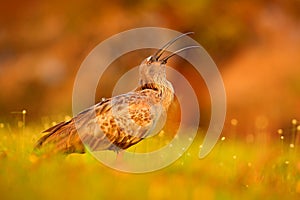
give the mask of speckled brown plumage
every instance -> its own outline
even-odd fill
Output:
[[[40,138],[36,144],[35,150],[47,149],[47,151],[55,153],[84,153],[86,148],[92,151],[111,150],[118,151],[122,149],[126,149],[147,137],[155,128],[162,115],[164,115],[173,100],[174,92],[172,85],[166,78],[165,65],[169,56],[159,59],[166,49],[169,46],[178,39],[184,36],[184,34],[167,43],[164,47],[151,56],[144,60],[139,67],[139,86],[134,91],[107,99],[105,99],[99,103],[85,110],[67,122],[62,122],[44,131],[47,134]]]
[[[88,109],[80,113],[75,117],[69,121],[60,123],[44,131],[46,135],[39,139],[35,148],[39,149],[43,147],[53,145],[51,151],[55,152],[70,153],[83,153],[85,150],[82,140],[91,151],[112,150],[126,149],[142,140],[156,121],[155,116],[150,112],[151,107],[159,102],[161,98],[158,91],[150,89],[144,89],[135,91],[103,101]],[[125,105],[118,109],[128,109],[129,120],[122,115],[120,116],[114,116],[112,106],[115,104]],[[134,132],[134,128],[139,127],[138,131]],[[132,126],[133,126],[131,130],[126,130]],[[77,128],[81,132],[78,134]]]

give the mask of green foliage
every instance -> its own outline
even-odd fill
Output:
[[[229,138],[222,138],[209,156],[202,160],[198,159],[200,141],[195,141],[191,148],[177,161],[169,167],[155,172],[143,174],[128,174],[115,171],[101,164],[89,154],[82,155],[76,154],[66,156],[52,156],[39,159],[31,154],[33,145],[40,135],[39,131],[44,127],[26,127],[25,131],[21,128],[14,131],[7,129],[7,126],[1,126],[0,134],[0,199],[132,199],[296,199],[300,194],[300,161],[295,149],[282,151],[280,140],[275,141],[271,144],[262,144],[258,142],[251,144],[233,141]]]

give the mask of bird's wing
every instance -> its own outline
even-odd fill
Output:
[[[136,91],[132,92],[105,100],[83,111],[69,121],[60,123],[46,130],[47,134],[38,141],[36,145],[36,149],[39,149],[45,146],[52,145],[55,152],[71,153],[74,152],[84,152],[84,146],[81,141],[83,141],[86,147],[93,151],[106,150],[108,149],[113,150],[125,149],[135,144],[144,138],[153,130],[160,115],[160,107],[157,99],[159,98],[155,90],[146,90],[144,91]]]
[[[95,151],[100,150],[109,149],[114,150],[125,149],[135,144],[147,136],[153,129],[160,114],[159,105],[154,97],[156,96],[155,91],[151,90],[146,93],[142,93],[132,92],[112,98],[103,104],[93,106],[94,116],[90,117],[90,121],[82,123],[79,126],[78,132],[84,142],[90,149]]]

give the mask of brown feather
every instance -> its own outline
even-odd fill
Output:
[[[121,149],[126,149],[140,141],[151,133],[155,128],[160,118],[168,108],[173,100],[174,92],[172,84],[166,79],[165,66],[165,61],[158,60],[162,53],[166,50],[167,46],[158,51],[160,53],[149,57],[142,62],[140,66],[140,78],[139,76],[140,86],[136,89],[128,93],[110,98],[99,103],[83,111],[69,121],[60,123],[46,130],[46,134],[39,139],[34,150],[49,148],[49,152],[59,153],[81,153],[85,152],[85,147],[92,151],[109,150],[117,151]],[[176,40],[167,44],[172,44]]]
[[[108,99],[80,113],[69,121],[60,123],[45,130],[46,134],[36,142],[35,150],[44,149],[48,149],[49,152],[73,153],[84,153],[85,149],[83,143],[92,151],[109,150],[119,151],[121,149],[126,149],[143,139],[145,132],[128,134],[124,128],[119,126],[118,125],[112,113],[111,99]],[[151,119],[151,104],[156,104],[159,100],[159,96],[157,91],[149,89],[145,89],[136,92],[137,94],[130,97],[123,97],[128,99],[128,112],[133,122],[139,126],[144,127],[150,126],[153,119]],[[102,136],[94,135],[95,130],[104,133]],[[79,136],[76,128],[83,129],[81,132],[81,139]],[[144,100],[148,98],[152,100]]]

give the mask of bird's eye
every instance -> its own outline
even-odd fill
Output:
[[[153,62],[153,57],[151,56],[146,59],[146,64],[149,65]]]

